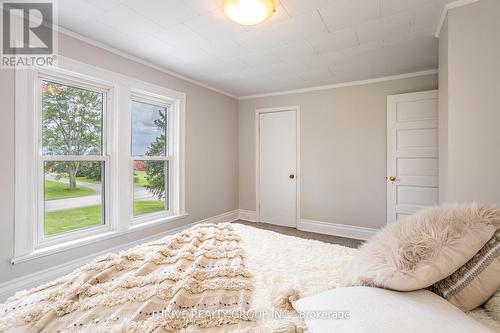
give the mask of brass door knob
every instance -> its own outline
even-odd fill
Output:
[[[290,179],[294,179],[295,177],[294,173],[293,175],[292,173],[289,177]]]
[[[396,176],[389,176],[388,179],[392,182],[396,181]]]

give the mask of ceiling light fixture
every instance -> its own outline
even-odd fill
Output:
[[[274,0],[224,0],[223,5],[223,9],[226,15],[233,21],[242,25],[255,25],[264,21],[274,13],[276,9]]]

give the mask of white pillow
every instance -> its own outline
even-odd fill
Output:
[[[410,292],[399,292],[376,288],[366,287],[346,287],[328,291],[293,302],[294,307],[304,319],[308,328],[311,333],[328,333],[332,332],[341,333],[398,333],[402,332],[451,333],[484,333],[492,331],[471,318],[442,298],[429,291],[425,290]],[[320,316],[338,319],[311,319]]]

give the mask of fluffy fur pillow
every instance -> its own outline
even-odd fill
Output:
[[[486,243],[500,227],[500,211],[494,208],[478,205],[474,203],[465,205],[449,205],[427,208],[412,216],[387,226],[361,247],[358,253],[344,273],[342,281],[342,286],[376,286],[401,291],[411,291],[428,287],[450,275],[472,258]]]

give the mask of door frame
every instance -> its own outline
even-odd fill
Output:
[[[277,107],[256,109],[255,112],[255,192],[256,222],[260,223],[260,149],[260,115],[264,113],[269,113],[291,111],[296,111],[296,172],[295,176],[296,184],[296,215],[295,228],[298,227],[300,220],[300,187],[301,182],[300,161],[300,105],[291,105],[293,106]]]

